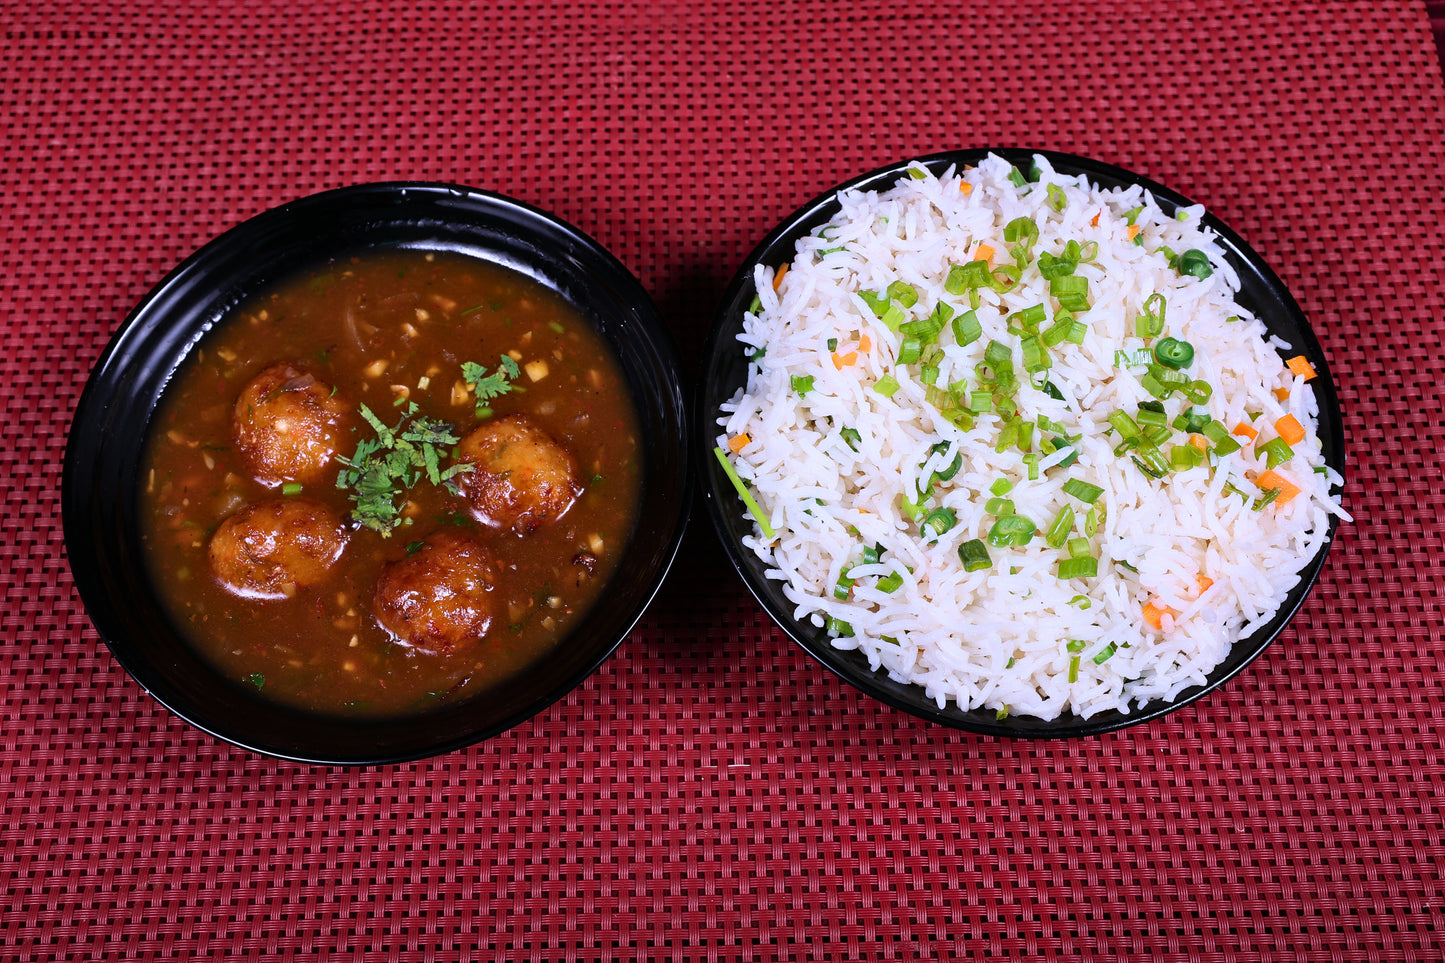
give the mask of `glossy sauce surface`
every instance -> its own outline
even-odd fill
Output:
[[[172,617],[201,652],[232,678],[278,701],[322,712],[369,716],[406,714],[483,692],[549,652],[603,591],[631,534],[639,501],[638,425],[624,376],[601,335],[555,293],[510,270],[447,252],[393,251],[320,266],[249,300],[209,334],[173,381],[151,427],[144,458],[141,503],[151,579]],[[442,422],[488,456],[452,458],[457,444],[438,445],[439,466],[493,471],[491,479],[465,473],[436,485],[423,472],[395,498],[401,524],[386,535],[360,523],[353,491],[336,487],[361,442],[378,436],[360,408],[392,428],[408,414]],[[507,391],[482,402],[462,371],[468,361],[497,373],[504,355],[516,363]],[[498,517],[516,503],[516,517]]]

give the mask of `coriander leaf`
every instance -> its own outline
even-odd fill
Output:
[[[443,472],[440,466],[443,455],[458,439],[451,424],[417,414],[418,406],[411,402],[394,428],[386,425],[365,404],[358,406],[361,415],[378,437],[360,440],[352,456],[337,458],[343,467],[338,471],[337,488],[350,489],[353,504],[352,519],[386,537],[402,523],[398,501],[424,475],[433,484],[441,484],[460,473],[471,469],[470,465],[455,465]]]
[[[498,369],[489,375],[485,366],[471,362],[462,363],[463,377],[475,390],[477,417],[487,417],[491,413],[485,402],[512,390],[511,380],[518,377],[521,369],[517,362],[509,356],[501,354]]]

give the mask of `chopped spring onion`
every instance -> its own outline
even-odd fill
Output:
[[[898,391],[901,386],[897,379],[890,375],[885,375],[876,382],[873,389],[876,392],[885,397],[891,397]]]
[[[1063,492],[1092,506],[1103,493],[1103,488],[1077,478],[1070,478],[1063,486]]]
[[[1143,304],[1144,313],[1136,318],[1135,329],[1138,336],[1144,338],[1153,338],[1162,333],[1164,327],[1167,304],[1166,300],[1162,294],[1156,292],[1148,297]]]
[[[1050,547],[1061,548],[1068,540],[1074,524],[1075,514],[1071,505],[1066,504],[1059,512],[1045,535],[1045,541]]]
[[[986,261],[971,261],[961,265],[953,263],[945,280],[945,290],[951,295],[961,295],[968,291],[992,286],[993,280],[989,265]]]
[[[980,338],[982,334],[982,328],[975,311],[969,311],[955,317],[952,322],[953,331],[957,344],[961,346],[967,346]]]
[[[1037,530],[1036,524],[1025,516],[1015,514],[1001,517],[995,521],[987,536],[988,543],[994,547],[1017,546],[1027,545]]]
[[[914,364],[922,357],[922,343],[918,338],[905,337],[899,347],[896,360],[898,364]]]
[[[1087,311],[1090,306],[1088,300],[1089,287],[1087,278],[1080,275],[1067,275],[1054,278],[1050,281],[1050,293],[1065,310],[1077,313]]]
[[[791,388],[801,396],[804,395],[813,388],[815,377],[811,375],[795,375],[791,377]]]
[[[1292,448],[1281,438],[1277,438],[1256,447],[1256,453],[1265,456],[1267,467],[1272,469],[1291,460],[1294,454]]]
[[[851,637],[855,634],[853,628],[850,623],[830,616],[827,620],[825,628],[830,635],[840,638]]]
[[[1014,486],[1008,479],[1001,477],[993,482],[990,487],[990,492],[995,495],[1000,496],[1008,494]]]
[[[1058,579],[1063,580],[1082,577],[1096,577],[1098,573],[1098,560],[1090,556],[1072,557],[1060,561],[1058,568]]]
[[[1093,663],[1101,665],[1109,659],[1116,652],[1117,648],[1116,644],[1112,642],[1103,648],[1100,652],[1093,656]]]
[[[986,513],[1000,517],[1014,514],[1014,502],[1010,499],[999,497],[992,497],[986,501],[985,506]]]
[[[1171,424],[1175,429],[1189,433],[1202,433],[1205,426],[1212,420],[1210,415],[1200,407],[1192,407],[1180,413]]]
[[[856,428],[846,427],[840,430],[840,435],[848,444],[853,451],[858,451],[861,440],[861,434]]]
[[[1025,370],[1032,374],[1047,370],[1050,366],[1050,360],[1046,351],[1037,336],[1030,335],[1021,340],[1022,359]]]
[[[962,452],[956,454],[954,459],[945,469],[932,472],[932,481],[947,481],[952,479],[962,467]],[[947,442],[938,442],[930,448],[930,456],[937,454],[945,454],[950,446]]]
[[[1070,663],[1068,678],[1069,683],[1076,683],[1079,677],[1080,657],[1076,655],[1071,658]]]
[[[856,581],[849,577],[845,572],[840,574],[833,590],[834,597],[839,600],[847,600]]]
[[[881,560],[881,556],[885,550],[881,543],[870,546],[865,546],[862,550],[862,554],[863,564],[876,564]]]
[[[1091,555],[1091,545],[1088,537],[1075,537],[1068,539],[1067,545],[1070,557],[1077,558],[1087,557]]]
[[[1205,405],[1212,398],[1213,392],[1212,386],[1201,378],[1182,386],[1178,389],[1192,405]]]
[[[1127,441],[1139,435],[1140,431],[1139,426],[1129,414],[1121,409],[1114,412],[1107,419],[1119,434],[1121,438]]]
[[[931,535],[936,539],[952,529],[957,524],[957,516],[953,509],[946,507],[940,507],[932,510],[920,522],[920,533],[926,536]]]
[[[301,494],[305,488],[301,482],[287,482],[282,487],[282,494],[288,496],[292,496]]]
[[[991,567],[991,559],[986,546],[981,539],[973,539],[960,545],[958,551],[959,558],[966,572],[973,572],[983,570]]]
[[[1160,402],[1146,402],[1139,403],[1136,419],[1141,428],[1167,426],[1167,419],[1164,407]]]
[[[885,576],[879,578],[876,587],[879,591],[890,594],[898,590],[903,585],[903,576],[896,571]]]
[[[770,525],[766,516],[751,494],[748,489],[727,458],[721,446],[714,448],[715,454],[725,473],[737,491],[751,515],[758,524],[765,538],[771,541],[776,537],[776,533]]]

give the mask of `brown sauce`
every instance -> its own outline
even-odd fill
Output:
[[[640,482],[637,419],[624,376],[606,342],[576,310],[535,281],[504,268],[448,252],[395,251],[327,264],[250,299],[219,324],[177,374],[152,425],[142,465],[142,518],[151,579],[172,618],[201,653],[231,678],[279,702],[325,713],[391,717],[470,697],[506,680],[552,650],[595,601],[617,566],[635,523]],[[393,501],[400,524],[385,535],[364,524],[352,491],[336,486],[362,442],[379,434],[360,413],[363,405],[388,428],[425,418],[445,423],[459,442],[436,445],[439,469],[466,464],[468,471],[434,485],[422,469]],[[482,402],[462,372],[468,361],[498,372],[514,361],[505,392]]]

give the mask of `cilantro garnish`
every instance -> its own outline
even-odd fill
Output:
[[[337,488],[351,489],[352,519],[386,537],[402,522],[396,496],[403,495],[423,477],[433,485],[443,485],[460,473],[471,470],[471,464],[459,464],[442,470],[440,463],[443,452],[458,441],[451,424],[417,414],[419,406],[409,402],[395,428],[387,426],[364,404],[359,406],[360,413],[377,437],[360,440],[351,458],[338,458],[344,468],[338,473]]]
[[[471,362],[465,362],[462,366],[463,377],[468,384],[472,385],[475,393],[477,418],[490,417],[491,409],[487,402],[512,390],[514,386],[511,381],[520,375],[520,367],[514,359],[506,355],[501,355],[499,361],[499,366],[495,372],[488,374],[485,366]]]

